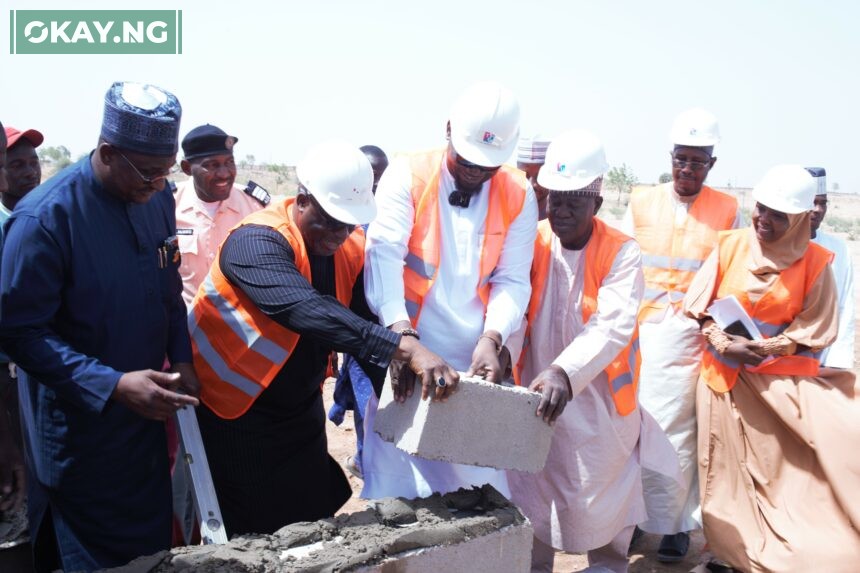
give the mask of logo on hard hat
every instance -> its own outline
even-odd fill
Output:
[[[489,144],[493,144],[496,138],[495,134],[491,132],[485,131],[482,138],[482,142],[485,143]]]
[[[689,133],[692,137],[693,136],[697,135],[697,129],[694,127],[690,129]]]
[[[567,168],[566,164],[561,163],[557,163],[556,167],[556,171],[559,173],[565,173],[567,169]]]

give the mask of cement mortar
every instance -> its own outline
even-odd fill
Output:
[[[225,545],[184,547],[137,559],[126,566],[105,570],[110,573],[152,573],[197,572],[207,573],[332,572],[349,571],[374,565],[404,552],[457,544],[491,534],[509,527],[528,523],[520,511],[490,485],[478,488],[411,500],[388,498],[370,501],[367,510],[310,523],[305,522],[289,525],[270,535],[248,535],[235,538]],[[302,547],[314,550],[298,559],[290,554],[303,554]]]

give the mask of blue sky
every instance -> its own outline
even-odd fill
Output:
[[[193,0],[153,4],[124,2],[123,9],[183,9],[183,55],[142,56],[9,55],[8,12],[0,13],[0,78],[0,118],[4,124],[41,129],[48,145],[67,145],[76,156],[93,146],[98,134],[103,93],[115,79],[146,81],[173,91],[184,105],[183,134],[200,123],[214,123],[239,137],[236,156],[254,155],[258,161],[295,163],[311,144],[336,135],[358,144],[375,143],[391,153],[441,145],[448,108],[458,93],[473,81],[492,78],[508,85],[521,99],[523,132],[554,134],[573,127],[589,128],[604,140],[611,164],[628,163],[642,182],[654,181],[669,167],[667,134],[676,113],[698,105],[718,115],[723,138],[710,180],[715,185],[751,186],[775,163],[797,163],[827,167],[829,184],[838,183],[842,191],[860,192],[856,137],[860,130],[860,36],[854,29],[860,15],[860,4],[849,2],[540,1],[522,2],[446,0],[420,3],[404,1],[206,2]],[[116,9],[114,1],[6,2],[8,9]]]

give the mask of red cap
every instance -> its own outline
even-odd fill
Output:
[[[38,131],[33,129],[29,129],[23,132],[13,127],[5,127],[5,132],[7,140],[7,148],[12,148],[19,139],[23,138],[30,142],[35,147],[41,145],[44,140],[43,135]]]

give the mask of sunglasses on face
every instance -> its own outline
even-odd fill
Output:
[[[332,217],[324,210],[313,196],[309,194],[308,196],[320,217],[325,228],[330,231],[336,232],[346,228],[350,231],[356,227],[356,225],[342,222]]]
[[[455,160],[458,166],[462,167],[468,170],[476,171],[482,174],[492,174],[499,170],[501,166],[491,167],[487,167],[478,165],[467,160],[458,154],[455,155]]]

